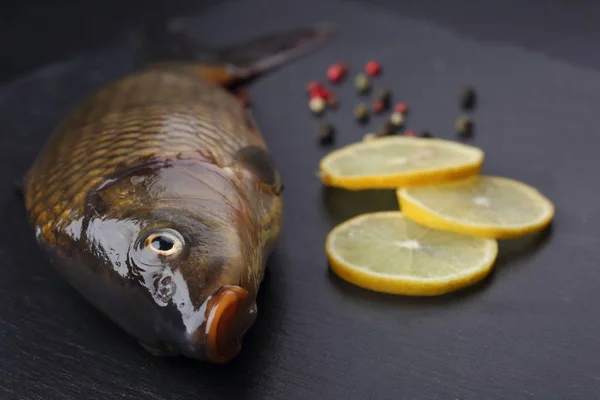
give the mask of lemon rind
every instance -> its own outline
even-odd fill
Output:
[[[358,142],[347,145],[325,156],[319,164],[319,175],[323,184],[327,186],[342,188],[348,190],[383,189],[396,189],[400,187],[415,187],[433,184],[438,184],[467,178],[473,176],[479,175],[484,161],[485,155],[483,151],[476,147],[442,139],[418,138],[396,136],[380,138],[372,142]],[[337,158],[353,151],[357,147],[374,146],[382,146],[389,142],[404,142],[422,141],[424,148],[428,145],[458,149],[465,155],[466,161],[462,164],[438,168],[425,168],[413,171],[381,175],[341,176],[331,173],[327,165]]]
[[[423,204],[417,199],[409,194],[406,188],[397,189],[397,197],[400,208],[406,217],[424,226],[431,228],[484,238],[495,239],[513,239],[525,236],[542,230],[549,226],[554,216],[555,210],[554,204],[545,196],[535,188],[522,182],[513,179],[497,176],[483,176],[481,177],[496,180],[501,180],[518,186],[533,198],[538,198],[540,203],[542,203],[544,212],[537,220],[522,224],[500,225],[493,225],[473,223],[466,223],[451,217],[442,216],[439,213]]]
[[[498,245],[496,240],[486,239],[486,256],[479,265],[464,271],[449,278],[410,278],[405,275],[399,276],[370,271],[346,265],[339,255],[334,251],[331,243],[337,232],[351,225],[358,224],[361,219],[379,216],[391,215],[402,218],[406,218],[401,211],[383,211],[360,215],[344,222],[334,228],[328,235],[326,241],[326,251],[330,267],[334,273],[344,280],[361,288],[382,293],[411,296],[435,296],[450,293],[473,285],[488,276],[493,269],[498,253]]]

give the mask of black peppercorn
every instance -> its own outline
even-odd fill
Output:
[[[319,128],[319,140],[321,144],[329,144],[333,142],[335,131],[332,125],[328,124],[322,124]]]
[[[391,99],[391,95],[390,91],[383,88],[379,88],[376,93],[375,97],[375,101],[378,102],[382,103],[384,111],[385,110],[386,110],[390,107]]]
[[[430,132],[425,130],[426,131],[421,131],[419,135],[420,137],[425,138],[432,138],[433,136]]]
[[[362,95],[366,94],[370,91],[371,85],[371,84],[367,76],[363,74],[360,74],[356,76],[355,81],[355,87],[358,93]]]
[[[465,87],[461,93],[460,98],[460,104],[462,108],[466,110],[470,110],[474,108],[476,103],[476,94],[473,88],[469,87]]]
[[[382,124],[376,133],[376,135],[380,137],[382,136],[386,136],[391,135],[397,132],[398,128],[399,127],[395,125],[389,120],[385,120]]]
[[[367,122],[369,118],[369,110],[367,106],[365,104],[361,103],[356,106],[354,110],[354,114],[355,118],[358,122],[363,123]]]
[[[457,131],[460,135],[461,136],[466,138],[471,136],[473,132],[473,123],[472,119],[468,116],[461,116],[457,118],[455,126]]]

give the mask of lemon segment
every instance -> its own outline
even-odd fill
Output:
[[[492,269],[497,256],[498,249],[496,240],[473,237],[427,228],[407,219],[399,210],[364,214],[349,220],[337,226],[328,234],[325,247],[331,269],[341,278],[357,286],[379,292],[415,296],[429,296],[445,294],[471,285],[479,281],[489,274]]]
[[[428,227],[481,237],[499,239],[517,238],[541,230],[550,224],[554,214],[554,204],[533,187],[508,178],[487,176],[477,176],[466,179],[434,186],[398,189],[397,194],[400,207],[405,216],[418,223]]]
[[[397,136],[390,136],[371,141],[363,141],[351,144],[331,152],[320,161],[319,174],[322,184],[352,190],[375,189],[396,189],[400,187],[412,187],[446,182],[465,178],[479,174],[485,156],[481,149],[460,143],[438,139]]]

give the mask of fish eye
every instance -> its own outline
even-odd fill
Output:
[[[150,249],[158,254],[162,256],[170,256],[178,253],[182,250],[183,244],[183,240],[174,233],[165,231],[157,232],[148,235],[144,242],[144,246]]]

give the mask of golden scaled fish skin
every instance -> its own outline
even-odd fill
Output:
[[[215,82],[228,75],[214,68],[206,68],[194,63],[179,63],[146,68],[105,86],[90,96],[72,112],[53,134],[24,178],[25,207],[39,243],[57,270],[91,303],[156,355],[183,355],[216,363],[226,363],[239,353],[243,336],[256,317],[256,298],[264,273],[265,263],[277,240],[282,224],[282,186],[278,172],[263,140],[248,111],[236,97]]]

